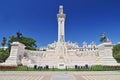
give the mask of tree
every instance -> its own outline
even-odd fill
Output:
[[[120,61],[120,44],[116,44],[118,45],[114,45],[113,50],[113,56],[115,59]]]
[[[4,47],[6,43],[6,38],[4,37],[3,36],[1,44],[4,50]]]
[[[36,43],[36,39],[35,41],[33,38],[22,36],[22,33],[18,32],[17,33],[16,32],[17,36],[10,36],[9,44],[8,44],[10,48],[10,43],[17,41],[24,44],[26,47],[25,49],[34,50],[36,50],[36,46],[37,47],[35,43]]]
[[[8,49],[2,50],[4,49],[0,49],[0,61],[5,61],[9,56],[9,50]]]
[[[4,61],[9,57],[11,46],[10,44],[13,42],[16,42],[17,41],[24,44],[26,47],[26,49],[31,50],[36,50],[36,46],[37,47],[35,43],[37,41],[32,38],[23,36],[22,37],[22,33],[18,32],[17,31],[16,36],[10,36],[8,42],[8,48],[6,49],[4,49],[5,43],[6,45],[6,39],[7,38],[3,37],[1,44],[3,48],[3,49],[0,49],[0,62],[1,60]],[[19,55],[19,57],[20,57],[20,56]]]
[[[20,42],[24,44],[26,47],[26,49],[35,50],[36,50],[36,46],[37,47],[35,43],[37,41],[32,38],[23,36],[21,41]]]
[[[3,36],[1,44],[3,48],[3,49],[0,49],[0,60],[4,61],[8,58],[9,54],[9,53],[8,49],[4,49],[5,43],[6,45],[6,38],[4,37]]]

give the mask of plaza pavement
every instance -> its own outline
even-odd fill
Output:
[[[120,71],[86,71],[70,72],[65,72],[67,71],[61,72],[51,72],[49,71],[50,72],[35,71],[37,72],[33,71],[0,71],[0,80],[120,80]]]

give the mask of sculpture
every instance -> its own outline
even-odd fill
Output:
[[[20,42],[22,38],[22,34],[23,33],[17,32],[17,41],[19,41]]]
[[[102,43],[106,42],[106,38],[107,40],[105,33],[103,33],[101,34],[100,43]]]

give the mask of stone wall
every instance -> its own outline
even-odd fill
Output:
[[[26,47],[24,45],[18,42],[14,42],[10,45],[12,46],[11,49],[10,55],[6,61],[6,62],[2,64],[7,65],[16,65],[16,66],[21,64],[32,67],[35,65],[40,65],[38,66],[42,65],[41,66],[49,65],[49,67],[53,67],[53,66],[57,68],[61,67],[61,64],[65,66],[63,67],[67,66],[70,67],[74,67],[76,65],[86,65],[84,64],[93,65],[119,65],[113,57],[112,54],[112,47],[113,47],[112,43],[103,43],[97,46],[95,47],[97,48],[83,48],[79,47],[81,48],[71,49],[67,49],[65,45],[64,46],[63,48],[61,45],[62,51],[61,51],[60,47],[57,53],[55,49],[48,49],[45,51],[36,51],[23,49]]]

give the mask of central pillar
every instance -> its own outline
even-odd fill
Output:
[[[65,38],[64,29],[65,31],[64,27],[66,14],[63,13],[63,6],[59,6],[59,13],[57,14],[58,22],[58,42],[64,42],[65,40]]]

